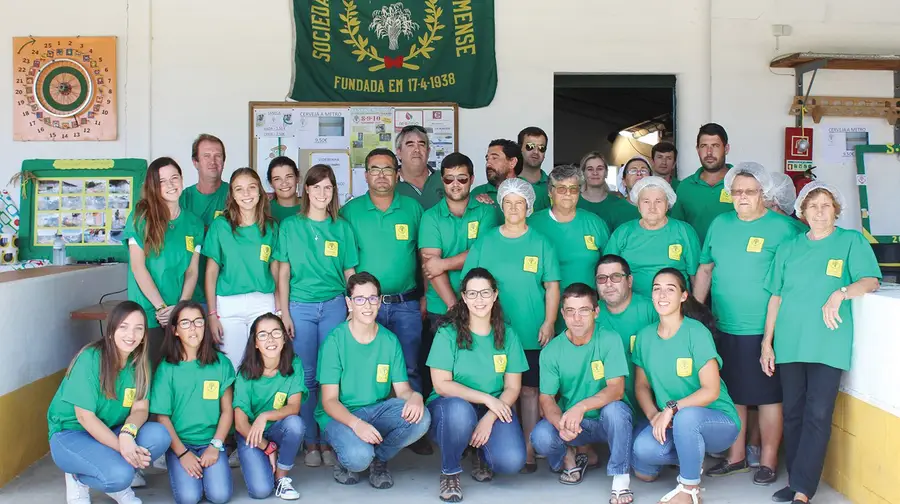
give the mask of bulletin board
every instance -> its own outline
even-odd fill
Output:
[[[888,145],[859,145],[855,147],[855,152],[857,171],[856,180],[859,191],[860,207],[863,232],[870,243],[900,243],[900,219],[897,219],[897,198],[896,191],[900,184],[900,144]]]
[[[288,156],[297,163],[302,178],[311,165],[326,164],[334,168],[341,205],[353,197],[364,194],[368,188],[364,178],[366,154],[374,148],[382,147],[394,150],[396,135],[406,126],[419,125],[425,128],[432,143],[428,164],[436,169],[444,157],[458,149],[458,106],[454,103],[437,102],[419,103],[352,103],[330,102],[250,102],[249,106],[251,167],[258,171],[268,193],[273,191],[265,177],[268,163],[277,156]]]
[[[60,233],[66,242],[67,256],[79,261],[94,261],[112,259],[123,262],[128,260],[127,247],[123,246],[122,236],[125,223],[140,195],[140,190],[146,174],[147,162],[142,159],[71,159],[49,160],[24,160],[22,167],[19,240],[20,248],[19,256],[23,259],[50,259],[56,234]]]

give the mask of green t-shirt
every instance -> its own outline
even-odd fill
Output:
[[[294,206],[286,207],[281,205],[274,199],[270,201],[270,212],[275,221],[280,224],[288,217],[296,215],[300,212],[301,206],[300,204]]]
[[[545,290],[544,283],[561,280],[560,270],[555,248],[546,237],[534,229],[528,228],[525,234],[517,238],[508,238],[502,235],[499,227],[485,234],[472,245],[461,273],[463,277],[470,270],[476,267],[486,268],[496,279],[499,291],[499,300],[503,308],[506,323],[512,326],[525,350],[540,350],[538,333],[545,317]]]
[[[216,288],[216,296],[230,296],[257,292],[266,294],[275,292],[275,283],[270,267],[273,252],[276,247],[278,232],[277,224],[269,225],[263,237],[258,225],[240,226],[233,231],[226,218],[223,216],[214,220],[208,231],[202,250],[203,255],[215,261],[220,267]]]
[[[344,271],[356,267],[359,263],[356,241],[352,230],[346,220],[339,216],[335,221],[328,217],[323,221],[315,221],[302,214],[286,218],[279,226],[279,235],[274,255],[274,260],[290,264],[290,300],[307,303],[316,303],[330,300],[342,294],[346,285]]]
[[[732,197],[724,188],[724,179],[711,186],[700,178],[703,168],[701,167],[692,175],[681,181],[676,192],[677,200],[670,213],[670,217],[684,221],[692,226],[701,240],[705,239],[709,226],[715,217],[723,213],[734,210]],[[729,170],[732,165],[727,165]]]
[[[610,232],[614,231],[622,224],[629,221],[640,218],[640,214],[637,208],[626,200],[611,193],[601,202],[592,202],[580,197],[577,204],[577,207],[588,211],[600,217],[606,224]]]
[[[430,174],[426,179],[426,182],[421,190],[408,182],[401,179],[397,184],[396,189],[396,193],[416,200],[425,211],[431,208],[444,198],[444,188],[442,178],[440,172],[432,170]]]
[[[629,368],[619,335],[596,324],[591,339],[584,345],[577,346],[569,338],[564,331],[550,341],[540,353],[540,393],[552,396],[559,394],[558,402],[560,409],[564,412],[580,401],[597,394],[605,388],[607,379],[629,376]],[[585,413],[585,418],[598,418],[601,410],[590,410]]]
[[[457,217],[451,213],[445,198],[433,207],[425,211],[422,217],[419,233],[419,249],[427,248],[440,249],[442,258],[452,257],[467,251],[480,236],[499,225],[497,214],[493,206],[481,203],[471,197],[462,217]],[[446,305],[429,282],[426,295],[427,312],[442,315],[448,311]],[[451,287],[455,294],[459,293],[461,274],[460,270],[447,271]]]
[[[240,408],[247,416],[251,424],[260,415],[266,412],[281,409],[288,401],[291,396],[301,393],[301,402],[306,399],[309,392],[305,384],[305,377],[303,368],[300,358],[295,356],[292,361],[293,373],[288,376],[283,376],[280,372],[271,377],[263,376],[255,380],[248,379],[241,373],[236,374],[233,405],[235,409]],[[270,421],[266,425],[266,429],[274,423]]]
[[[416,289],[417,267],[418,233],[423,213],[421,205],[413,199],[396,193],[389,207],[383,212],[376,207],[367,193],[351,200],[341,209],[341,214],[349,223],[354,232],[359,252],[359,264],[356,270],[369,272],[380,281],[383,293],[387,295],[397,295]]]
[[[688,224],[670,217],[662,228],[655,230],[648,230],[643,228],[637,219],[621,225],[611,236],[604,253],[609,254],[616,254],[624,258],[630,266],[633,274],[633,291],[649,297],[652,292],[653,277],[663,268],[670,267],[678,269],[688,281],[697,272],[700,247],[697,235]]]
[[[92,347],[82,351],[61,383],[49,406],[47,416],[49,437],[62,430],[81,431],[85,430],[76,418],[75,406],[94,413],[101,422],[111,428],[122,425],[130,413],[133,402],[140,399],[136,397],[134,364],[131,358],[118,374],[116,380],[116,396],[112,398],[105,397],[100,380],[100,350]]]
[[[201,366],[198,360],[173,364],[164,360],[160,363],[154,376],[153,391],[150,397],[150,413],[169,416],[180,441],[186,445],[203,446],[209,444],[215,434],[221,413],[220,400],[226,391],[235,382],[235,374],[232,364],[222,353],[218,352],[216,363]]]
[[[762,217],[750,222],[739,219],[735,211],[720,214],[711,224],[699,260],[700,264],[713,263],[711,290],[713,312],[717,319],[717,327],[723,332],[736,335],[761,335],[764,331],[767,308],[770,295],[766,290],[766,275],[774,259],[776,249],[781,244],[797,235],[796,229],[787,218],[772,211],[767,211]]]
[[[348,322],[343,322],[330,332],[320,349],[317,370],[317,381],[322,385],[339,385],[339,400],[351,413],[361,408],[379,403],[389,398],[392,391],[392,384],[408,381],[406,366],[399,340],[392,332],[379,324],[375,338],[367,344],[359,343],[352,335]],[[325,429],[331,418],[322,407],[321,395],[315,413],[315,418],[321,429]]]
[[[128,216],[122,237],[127,244],[132,239],[145,252],[145,265],[165,304],[172,307],[179,302],[184,287],[185,275],[195,252],[200,252],[204,241],[204,226],[198,218],[187,212],[182,211],[178,217],[169,223],[162,246],[158,254],[145,247],[145,220],[141,219],[136,223],[134,212]],[[128,299],[137,303],[142,307],[147,315],[148,329],[159,326],[155,316],[155,308],[141,290],[134,276],[133,270],[129,267],[127,271],[127,289]],[[202,284],[204,278],[200,276],[197,281],[198,285]]]
[[[853,320],[850,302],[842,302],[838,313],[842,321],[836,330],[827,329],[823,321],[822,308],[832,293],[865,277],[881,278],[882,274],[871,246],[860,232],[837,227],[832,234],[822,240],[811,240],[804,234],[798,235],[778,248],[766,282],[767,291],[782,298],[776,321],[774,337],[774,349],[777,364],[798,362],[823,364],[846,371],[850,369],[853,340]]]
[[[677,192],[677,190],[681,183],[680,179],[677,176],[677,174],[673,173],[670,181],[669,182],[672,189]]]
[[[472,342],[470,349],[460,349],[457,343],[457,333],[451,324],[440,326],[436,333],[426,363],[427,367],[451,372],[453,381],[474,390],[498,397],[503,393],[505,373],[522,373],[530,369],[515,331],[509,326],[505,327],[504,345],[501,350],[496,349],[494,343],[494,332],[484,336],[471,333]],[[426,403],[430,402],[440,396],[433,390]]]
[[[536,213],[548,208],[551,206],[549,191],[549,176],[542,169],[540,172],[540,178],[537,183],[532,183],[523,176],[518,177],[530,183],[535,193],[535,199],[533,213]]]
[[[657,406],[661,411],[669,400],[678,401],[696,392],[700,387],[699,370],[711,360],[715,360],[720,370],[723,362],[718,354],[710,331],[697,320],[685,317],[681,326],[674,336],[666,340],[658,336],[656,324],[647,326],[638,333],[635,349],[633,355],[634,365],[643,369],[654,395]],[[720,377],[720,393],[717,399],[707,406],[711,409],[721,411],[730,417],[740,429],[741,424],[736,409],[725,384]]]
[[[218,189],[212,194],[203,194],[199,192],[196,185],[190,186],[184,190],[180,199],[180,205],[182,209],[186,210],[200,219],[207,230],[214,219],[224,211],[227,196],[230,191],[229,183],[223,181]],[[204,285],[206,258],[201,255],[199,263],[199,278],[192,299],[197,302],[202,303],[206,302]]]

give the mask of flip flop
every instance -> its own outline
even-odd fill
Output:
[[[625,490],[615,491],[611,491],[611,496],[608,504],[634,504],[634,496],[632,491],[628,489]],[[630,497],[632,499],[630,501],[626,502],[621,501],[620,499],[626,498]]]
[[[575,459],[576,463],[575,467],[568,469],[564,469],[559,476],[559,482],[566,485],[576,485],[582,483],[587,467],[587,455],[583,454],[578,454]]]

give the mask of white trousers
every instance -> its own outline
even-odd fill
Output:
[[[236,371],[242,361],[250,333],[250,327],[256,318],[266,313],[275,313],[275,298],[273,293],[266,294],[255,292],[251,293],[231,296],[217,296],[217,310],[223,330],[223,340],[220,350],[226,354]]]

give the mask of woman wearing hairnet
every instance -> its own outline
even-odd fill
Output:
[[[794,206],[796,199],[796,191],[793,179],[789,176],[781,172],[770,172],[773,183],[772,189],[766,193],[766,207],[782,215],[790,217],[794,214]],[[810,229],[802,222],[798,219],[792,217],[790,221],[799,232],[805,232]]]
[[[646,177],[652,174],[650,161],[642,155],[635,155],[627,161],[619,172],[617,178],[619,192],[633,202],[629,195],[637,182]]]
[[[486,268],[496,279],[499,292],[499,300],[507,320],[520,339],[530,369],[522,374],[522,389],[520,395],[520,412],[527,449],[526,464],[522,472],[531,473],[536,471],[535,454],[530,442],[530,435],[540,416],[538,403],[539,371],[539,351],[553,337],[560,299],[560,269],[555,248],[544,235],[528,226],[526,219],[534,210],[535,193],[530,183],[518,178],[504,180],[498,188],[497,200],[504,216],[504,224],[483,234],[470,248],[461,273],[463,277],[474,267]]]
[[[746,161],[729,170],[724,179],[724,188],[731,196],[735,211],[721,214],[712,220],[705,239],[692,292],[700,302],[705,302],[711,286],[713,312],[717,320],[717,349],[723,361],[721,376],[727,386],[741,419],[742,431],[732,446],[726,459],[710,469],[707,474],[712,477],[748,471],[751,465],[758,466],[753,482],[762,485],[770,484],[777,479],[777,455],[782,433],[781,386],[777,378],[768,376],[760,370],[759,360],[769,294],[766,290],[766,276],[779,245],[795,237],[799,232],[790,222],[791,218],[768,210],[764,202],[773,189],[773,180],[763,165]],[[759,431],[762,441],[761,446],[745,446],[748,406],[757,406],[759,411]],[[749,431],[757,431],[751,425]]]
[[[528,220],[529,225],[542,234],[554,245],[559,262],[561,275],[560,292],[573,283],[595,284],[594,269],[609,238],[609,230],[601,218],[587,211],[577,208],[583,177],[579,167],[572,165],[561,165],[554,168],[549,175],[549,188],[551,207],[534,214]],[[566,326],[562,317],[557,317],[555,331],[556,335],[565,330]]]
[[[650,298],[652,290],[652,280],[658,271],[666,267],[672,267],[678,270],[692,282],[697,269],[700,250],[699,240],[693,228],[684,222],[667,217],[667,213],[675,203],[677,197],[668,182],[658,176],[649,176],[638,181],[631,190],[630,199],[638,208],[641,218],[627,222],[614,231],[604,251],[605,254],[615,254],[624,258],[632,268],[634,291]]]
[[[807,502],[814,497],[820,480],[831,431],[831,421],[842,373],[850,368],[853,342],[853,322],[849,300],[878,289],[881,273],[872,248],[860,232],[836,227],[835,222],[844,207],[843,197],[834,187],[815,181],[802,188],[795,204],[796,215],[807,220],[811,230],[784,243],[777,249],[774,262],[767,275],[767,289],[770,294],[760,361],[763,371],[770,376],[779,375],[782,387],[785,455],[790,485],[775,493],[772,499],[778,502]]]

